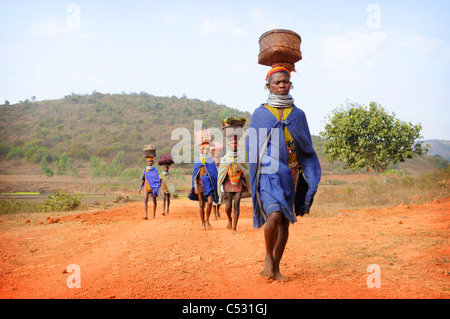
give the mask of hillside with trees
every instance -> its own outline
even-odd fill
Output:
[[[194,120],[201,119],[203,128],[221,126],[220,120],[229,116],[240,116],[250,119],[251,114],[217,104],[211,101],[172,97],[157,97],[143,92],[136,94],[103,94],[95,91],[89,95],[70,94],[61,99],[35,102],[27,101],[13,105],[0,105],[0,133],[2,137],[0,152],[0,159],[25,158],[28,162],[39,163],[44,157],[50,164],[60,160],[64,154],[75,163],[90,161],[93,157],[110,162],[120,152],[124,152],[125,166],[136,166],[142,158],[142,147],[147,144],[154,144],[158,150],[157,155],[168,154],[177,141],[171,141],[171,132],[176,128],[183,127],[193,132]]]
[[[202,120],[202,128],[220,127],[222,119],[231,116],[248,118],[246,128],[249,124],[252,114],[215,103],[211,100],[205,101],[183,97],[157,97],[145,92],[125,94],[105,94],[95,91],[85,95],[73,93],[61,99],[38,101],[34,98],[15,104],[6,103],[0,106],[0,133],[2,137],[0,144],[0,162],[21,166],[30,164],[41,167],[41,171],[48,176],[57,175],[77,175],[80,168],[88,169],[91,176],[115,176],[129,169],[128,175],[132,176],[139,175],[138,171],[144,163],[142,148],[147,144],[154,144],[157,149],[157,157],[169,152],[179,140],[171,140],[171,132],[177,128],[185,128],[193,133],[195,120]],[[398,165],[394,168],[415,172],[441,167],[446,167],[448,162],[443,157],[425,155]],[[351,170],[343,170],[343,162],[330,163],[326,160],[323,149],[324,140],[318,136],[313,136],[313,142],[321,162],[324,174],[352,174]],[[182,164],[181,168],[190,169],[190,164]],[[0,173],[8,173],[2,168]]]

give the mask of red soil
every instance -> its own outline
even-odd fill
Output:
[[[264,262],[264,248],[263,229],[253,229],[251,203],[248,199],[243,201],[237,235],[227,230],[225,212],[221,209],[221,218],[210,221],[214,229],[202,231],[198,214],[198,204],[185,199],[172,200],[170,215],[162,217],[160,201],[155,219],[143,220],[143,203],[131,203],[105,211],[1,216],[0,229],[0,298],[201,298],[264,298],[449,298],[450,269],[448,261],[450,251],[448,243],[450,202],[450,198],[419,205],[401,205],[396,207],[338,211],[314,215],[321,210],[320,204],[316,205],[309,216],[301,218],[290,227],[290,237],[281,264],[281,273],[290,278],[289,282],[268,281],[259,276]],[[369,288],[366,281],[371,274],[366,270],[371,263],[379,266],[381,288]],[[69,288],[66,281],[72,274],[66,270],[71,263],[80,266],[80,288]]]

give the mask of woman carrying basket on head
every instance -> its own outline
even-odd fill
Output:
[[[265,264],[260,274],[263,278],[284,281],[288,279],[280,273],[279,265],[289,236],[289,224],[296,222],[296,216],[309,213],[320,180],[321,172],[320,164],[312,143],[309,129],[305,113],[294,105],[294,98],[289,94],[292,87],[291,78],[291,73],[294,69],[294,63],[301,59],[301,53],[300,58],[295,61],[284,60],[289,63],[273,63],[266,77],[266,87],[270,92],[266,103],[261,104],[254,112],[252,116],[247,139],[247,153],[249,164],[251,189],[253,205],[253,219],[255,228],[261,228],[265,223],[264,234],[266,251]],[[275,30],[262,35],[277,36],[282,32],[294,34],[294,38],[300,37],[293,32],[282,30]],[[260,37],[260,46],[262,42]]]
[[[170,174],[170,166],[174,163],[172,159],[171,154],[166,154],[161,156],[158,162],[158,165],[162,166],[162,172],[160,177],[161,181],[161,191],[163,198],[163,210],[162,215],[169,215],[170,201],[171,197],[177,198],[178,194],[175,182],[174,176]]]
[[[245,156],[241,154],[238,148],[238,143],[243,134],[243,129],[246,119],[242,118],[229,118],[224,120],[222,129],[224,130],[228,147],[225,155],[220,162],[218,174],[218,188],[219,196],[223,196],[226,204],[225,210],[228,218],[228,222],[227,229],[231,229],[233,234],[237,234],[237,226],[240,213],[240,203],[242,198],[250,197],[250,178],[248,169],[248,165],[245,160]],[[230,125],[225,122],[238,121],[239,119],[239,123]],[[233,206],[234,199],[234,208]]]
[[[210,147],[209,142],[203,142],[201,148],[201,153],[199,157],[195,159],[192,177],[192,187],[188,197],[190,200],[199,201],[199,212],[202,225],[202,229],[210,229],[212,226],[209,221],[211,211],[213,202],[218,202],[217,183],[217,175],[218,173],[216,165],[214,161],[210,156]],[[206,211],[205,208],[205,203],[206,205]]]
[[[141,194],[141,190],[144,190],[144,209],[145,215],[144,219],[148,219],[148,213],[147,215],[148,205],[148,200],[150,195],[152,197],[153,205],[153,218],[155,218],[155,214],[157,206],[157,198],[159,194],[159,190],[161,183],[157,169],[154,165],[154,161],[153,157],[147,157],[147,165],[143,172],[143,173],[139,190],[139,194]]]

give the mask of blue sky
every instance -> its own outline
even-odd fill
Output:
[[[318,135],[332,110],[349,100],[367,105],[374,100],[402,120],[422,124],[424,139],[450,139],[450,131],[448,127],[450,92],[450,1],[283,1],[130,1],[48,1],[0,0],[0,104],[7,100],[12,104],[35,96],[37,100],[58,99],[72,93],[87,94],[95,90],[102,93],[145,92],[160,96],[183,96],[207,100],[251,112],[268,98],[263,81],[269,68],[257,63],[259,48],[258,40],[261,34],[273,28],[291,29],[301,35],[303,59],[296,64],[297,72],[292,75],[296,105],[305,111],[312,134]]]

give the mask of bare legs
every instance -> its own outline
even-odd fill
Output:
[[[213,228],[209,221],[211,210],[212,209],[213,197],[208,195],[206,205],[206,211],[205,208],[205,201],[203,192],[199,192],[198,196],[199,200],[199,212],[202,225],[202,229],[209,229]]]
[[[214,220],[216,220],[221,217],[220,212],[220,205],[222,204],[216,204],[218,205],[213,205],[213,208],[212,208],[214,212]]]
[[[167,215],[169,214],[170,200],[170,196],[172,196],[168,193],[163,192],[163,211],[162,215]],[[166,201],[167,203],[167,213],[166,210]]]
[[[279,281],[286,281],[289,279],[280,273],[279,265],[289,236],[289,220],[286,219],[281,212],[273,212],[268,217],[264,231],[266,251],[265,265],[260,274],[264,279],[273,279]]]
[[[145,191],[144,196],[144,205],[145,219],[148,219],[148,213],[147,215],[148,207],[148,201],[150,193],[151,192]],[[153,218],[155,218],[155,215],[157,204],[156,196],[151,196],[153,201]]]
[[[228,222],[227,229],[231,229],[234,235],[235,234],[237,233],[237,225],[240,213],[240,202],[242,193],[240,192],[227,192],[225,198],[226,202],[226,206],[225,210],[228,218]],[[232,219],[231,212],[233,207],[232,202],[234,196],[234,212],[233,217]]]

